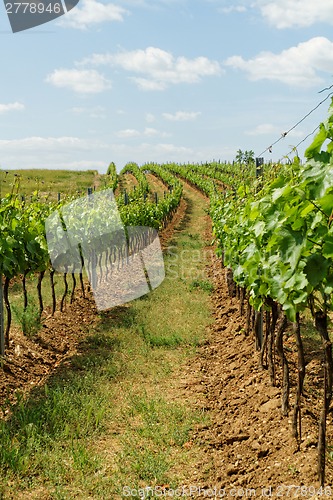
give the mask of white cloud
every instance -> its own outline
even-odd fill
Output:
[[[141,136],[152,137],[167,137],[168,135],[167,133],[158,131],[157,129],[149,127],[146,127],[143,132],[141,132],[135,129],[125,129],[117,132],[117,137],[122,138],[132,138]]]
[[[332,0],[320,0],[320,2],[312,0],[257,0],[256,4],[259,8],[264,18],[268,20],[268,22],[279,29],[295,27],[303,27],[310,26],[318,22],[333,24],[333,4]]]
[[[82,107],[74,107],[70,109],[70,111],[76,114],[82,114],[86,112],[86,108]]]
[[[144,75],[130,77],[141,90],[164,90],[170,85],[184,83],[197,83],[201,81],[203,77],[220,75],[223,72],[219,63],[202,56],[193,59],[189,59],[183,56],[175,57],[171,53],[155,47],[149,47],[144,50],[124,51],[117,53],[95,54],[91,57],[83,60],[79,65],[108,65],[112,67],[119,67],[131,73]]]
[[[117,137],[122,138],[131,138],[140,136],[140,132],[138,130],[132,129],[125,129],[117,132]]]
[[[82,115],[86,114],[91,118],[97,118],[95,119],[102,118],[106,118],[106,112],[105,114],[106,109],[102,106],[95,106],[90,108],[88,107],[74,107],[70,109],[71,113]]]
[[[146,127],[143,133],[145,136],[152,137],[160,135],[160,133],[157,129],[149,127]]]
[[[301,138],[306,136],[305,135],[304,131],[295,129],[288,133],[287,137]]]
[[[276,125],[265,123],[263,124],[260,124],[250,130],[246,131],[246,135],[254,136],[263,135],[274,135],[278,138],[280,134],[282,136],[290,127],[290,125],[283,128]],[[303,131],[295,129],[288,133],[287,137],[292,137],[299,138],[305,135]]]
[[[81,0],[80,4],[69,12],[58,21],[58,25],[77,29],[86,30],[89,26],[99,24],[104,22],[123,21],[124,15],[128,13],[126,10],[112,3],[102,3],[95,0]]]
[[[201,115],[201,112],[189,112],[179,111],[173,114],[169,113],[163,113],[162,115],[166,120],[173,121],[190,121],[194,120],[199,116]]]
[[[124,143],[122,144],[113,144],[110,149],[114,152],[124,154],[128,157],[135,155],[136,161],[139,163],[144,163],[148,161],[153,161],[160,162],[169,161],[171,156],[178,161],[181,161],[186,159],[190,159],[190,155],[194,155],[195,153],[193,149],[184,146],[180,146],[170,143],[161,143],[153,144],[144,142],[134,147]]]
[[[246,72],[250,80],[255,81],[264,79],[271,80],[275,80],[293,86],[308,87],[320,84],[324,81],[318,74],[318,72],[325,72],[331,74],[333,65],[333,42],[323,37],[317,37],[283,51],[279,54],[275,54],[271,52],[262,52],[252,59],[246,60],[239,56],[233,56],[228,58],[225,62],[226,65]]]
[[[155,120],[155,116],[153,114],[149,113],[147,113],[145,118],[148,123],[153,123]]]
[[[99,93],[107,89],[111,88],[111,82],[106,79],[105,77],[95,70],[89,69],[90,70],[67,69],[56,69],[46,77],[46,82],[50,83],[57,87],[64,88],[68,88],[78,93],[85,94]]]
[[[178,146],[170,143],[159,143],[161,144],[157,144],[154,148],[154,150],[159,152],[162,153],[166,153],[175,154],[175,153],[179,154],[189,153],[193,154],[193,150],[190,148],[182,146]],[[147,144],[148,148],[152,146]]]
[[[109,145],[100,141],[69,136],[53,137],[32,136],[17,139],[7,140],[0,140],[0,148],[2,152],[1,160],[3,168],[48,168],[52,169],[63,168],[82,168],[86,170],[88,168],[102,168],[107,162],[101,163],[101,156],[109,156]]]
[[[13,102],[15,103],[1,104],[0,102],[0,114],[3,114],[10,111],[21,111],[25,109],[25,108],[24,104],[17,102]]]
[[[149,91],[161,91],[166,89],[167,87],[166,83],[161,81],[156,81],[143,78],[136,77],[132,77],[131,79],[137,86],[140,90]]]
[[[228,14],[233,12],[242,13],[247,11],[246,7],[241,5],[235,5],[227,7],[222,7],[219,9],[219,12],[223,13]]]
[[[171,134],[165,133],[167,132],[162,132],[154,128],[148,127],[147,126],[144,130],[143,135],[149,137],[167,137]]]
[[[79,161],[75,161],[67,162],[64,164],[55,164],[53,168],[57,168],[62,169],[64,168],[72,170],[83,170],[85,171],[89,169],[97,170],[101,171],[107,167],[107,166],[106,162],[101,161],[97,160],[96,161],[92,160],[83,160]]]
[[[169,159],[167,155],[171,155],[176,159],[179,154],[182,158],[184,154],[185,155],[193,154],[194,150],[190,148],[184,146],[180,146],[170,143],[161,143],[153,144],[144,142],[137,147],[132,149],[133,152],[140,155],[142,159],[142,162],[149,161],[149,158],[155,161],[166,161]],[[126,152],[131,152],[126,145],[118,145],[118,150]],[[143,159],[146,158],[141,154],[149,155],[148,159]]]
[[[279,130],[277,126],[270,124],[261,124],[252,129],[245,132],[248,135],[254,135],[252,136],[259,135],[274,134],[278,134]]]
[[[139,165],[150,161],[160,163],[174,161],[178,163],[188,163],[206,161],[222,158],[223,159],[229,158],[233,159],[237,150],[237,144],[233,145],[225,146],[220,145],[215,147],[200,145],[197,144],[194,148],[189,145],[175,144],[171,142],[166,142],[162,141],[154,144],[148,141],[137,144],[130,144],[126,142],[114,144],[110,144],[110,154],[115,158],[122,158],[119,162],[116,161],[117,166],[124,165],[129,161],[134,158]]]
[[[21,139],[5,140],[0,140],[0,146],[3,151],[13,151],[17,150],[24,151],[29,151],[52,150],[57,151],[61,148],[73,147],[83,149],[88,149],[86,142],[76,137],[67,136],[61,137],[47,137],[34,136]]]

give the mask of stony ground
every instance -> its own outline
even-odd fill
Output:
[[[211,424],[196,431],[193,436],[193,441],[199,441],[206,449],[206,459],[193,473],[194,478],[207,489],[213,485],[220,489],[237,488],[240,497],[246,489],[255,489],[258,496],[264,488],[272,488],[272,497],[322,498],[317,479],[317,449],[318,417],[321,405],[319,388],[323,383],[320,347],[307,353],[307,375],[302,404],[302,434],[300,450],[291,434],[292,407],[287,418],[281,414],[281,390],[279,380],[276,387],[272,387],[267,370],[259,368],[259,358],[252,335],[245,336],[245,318],[239,315],[239,305],[237,299],[228,297],[225,275],[218,258],[214,258],[208,271],[215,285],[215,290],[212,297],[214,320],[211,325],[209,340],[200,350],[195,365],[190,367],[184,378],[185,391],[195,392],[211,418]],[[291,330],[285,345],[291,372],[292,385],[291,392],[291,406],[293,405],[296,383],[297,353]],[[333,485],[333,473],[332,460],[328,457],[326,469],[326,485]],[[328,416],[328,450],[332,449],[332,415]],[[294,489],[285,486],[295,485]],[[330,488],[326,492],[330,496]]]

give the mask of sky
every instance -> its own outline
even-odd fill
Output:
[[[104,174],[110,161],[114,161],[119,172],[127,162],[143,163],[233,161],[238,149],[254,151],[255,155],[273,162],[284,159],[299,142],[298,152],[301,158],[312,137],[301,143],[327,116],[329,99],[282,139],[282,135],[327,97],[330,91],[319,92],[333,85],[333,0],[122,0],[80,0],[77,6],[65,15],[43,25],[17,33],[12,33],[4,4],[0,4],[0,59],[2,64],[0,82],[0,168],[95,169]],[[267,148],[281,138],[270,152]]]

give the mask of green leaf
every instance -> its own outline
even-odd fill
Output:
[[[327,194],[319,200],[319,204],[323,210],[324,211],[329,215],[332,213],[333,207],[333,194]]]
[[[316,154],[320,152],[322,146],[326,139],[327,139],[328,135],[327,131],[323,123],[321,123],[319,127],[319,130],[310,146],[306,149],[305,153],[304,153],[306,158],[313,158]]]
[[[307,259],[306,265],[304,271],[310,284],[315,287],[324,280],[327,274],[328,270],[330,266],[330,262],[322,255],[318,254],[311,254]]]
[[[333,234],[328,234],[325,238],[325,242],[324,242],[322,255],[326,258],[330,258],[333,259]]]
[[[254,226],[253,228],[255,236],[258,237],[263,235],[265,231],[265,226],[266,226],[264,221],[258,221]]]
[[[296,322],[296,313],[297,311],[295,305],[289,302],[285,302],[282,307],[285,312],[288,319],[292,322]]]
[[[305,241],[303,232],[299,231],[294,231],[290,228],[286,227],[282,227],[282,228],[276,236],[276,242],[280,249],[280,253],[282,258],[284,262],[289,262],[291,269],[295,269],[299,260],[301,256]]]
[[[301,209],[300,215],[303,219],[304,218],[315,209],[315,206],[310,202],[308,202],[302,210]]]
[[[307,287],[308,283],[308,281],[306,275],[302,272],[298,272],[300,273],[293,274],[293,275],[285,284],[284,289],[292,289],[301,290]]]

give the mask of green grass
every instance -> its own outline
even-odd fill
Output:
[[[199,288],[202,290],[207,292],[210,293],[214,290],[214,286],[213,285],[210,281],[206,280],[202,280],[194,279],[190,284],[190,291],[195,290]]]
[[[168,473],[173,464],[173,455],[170,450],[176,448],[180,449],[188,441],[190,432],[194,424],[203,420],[199,412],[195,415],[193,411],[178,403],[168,402],[162,397],[150,397],[145,392],[138,394],[128,395],[129,409],[128,413],[123,415],[127,423],[127,431],[122,435],[123,452],[120,456],[119,466],[122,474],[126,477],[128,482],[136,487],[142,486],[141,481],[153,484],[158,480],[158,484],[169,483],[178,484]]]
[[[13,190],[20,195],[28,197],[36,191],[39,191],[41,197],[48,197],[53,200],[57,199],[58,191],[62,195],[73,195],[78,196],[80,191],[86,192],[88,187],[92,187],[99,176],[96,170],[77,171],[65,170],[31,169],[25,170],[16,170],[0,171],[1,190],[1,197]]]
[[[12,416],[8,421],[2,421],[0,428],[1,445],[0,454],[0,463],[3,471],[19,476],[24,483],[38,472],[41,477],[45,479],[56,472],[63,469],[66,459],[75,464],[75,457],[79,450],[83,451],[85,447],[79,443],[82,438],[86,439],[93,435],[100,430],[103,417],[107,410],[107,401],[97,386],[97,379],[92,372],[86,374],[83,378],[79,377],[74,373],[66,373],[63,380],[55,379],[41,390],[35,392],[29,401],[25,401],[23,397],[18,396],[16,405],[8,405]]]
[[[34,297],[30,296],[28,299],[28,305],[25,311],[22,303],[21,305],[13,304],[12,306],[13,312],[17,322],[19,323],[23,333],[28,337],[32,337],[38,333],[42,326],[41,321],[39,307]]]
[[[151,332],[147,332],[143,325],[140,330],[143,337],[146,343],[151,347],[175,347],[181,345],[183,342],[183,338],[175,332],[168,333],[163,335],[157,335]]]

